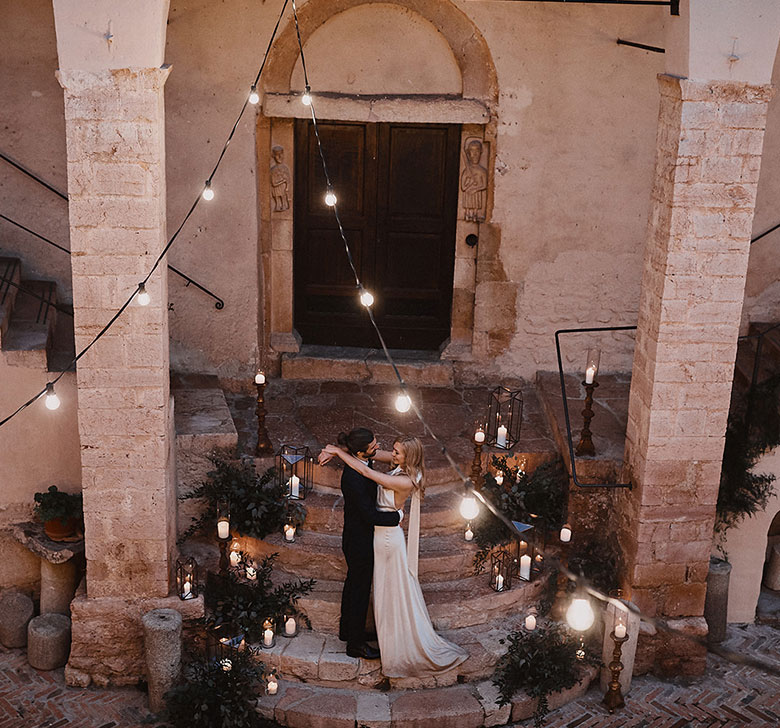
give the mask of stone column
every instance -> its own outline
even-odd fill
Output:
[[[88,597],[119,596],[167,596],[175,540],[175,495],[169,466],[171,461],[166,261],[162,262],[146,286],[152,302],[143,308],[134,301],[112,327],[79,362],[77,372],[85,522]],[[143,280],[166,243],[164,118],[163,89],[169,68],[155,68],[59,71],[58,77],[65,91],[65,106],[76,350],[85,348]]]
[[[669,617],[702,617],[716,503],[750,243],[751,230],[770,86],[725,82],[699,82],[660,75],[660,108],[655,179],[645,256],[636,347],[631,386],[625,462],[635,489],[622,494],[618,501],[620,539],[626,555],[632,600],[644,611]],[[688,629],[706,634],[702,619]]]

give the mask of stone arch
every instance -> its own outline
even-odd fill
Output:
[[[780,478],[774,481],[774,491],[770,498],[766,509],[743,520],[727,532],[725,547],[732,569],[729,586],[728,622],[753,622],[760,593],[770,527],[780,512]],[[768,472],[780,477],[780,448],[776,448],[762,457],[754,467],[755,472]]]
[[[301,36],[304,45],[314,32],[334,16],[359,6],[379,4],[394,5],[407,9],[419,15],[437,28],[449,45],[460,70],[462,79],[462,98],[480,101],[491,109],[495,107],[498,97],[498,88],[496,71],[487,43],[482,35],[469,18],[448,0],[311,0],[297,12]],[[265,75],[264,88],[266,92],[286,94],[291,91],[291,81],[299,53],[294,22],[290,22],[280,34],[270,55]]]

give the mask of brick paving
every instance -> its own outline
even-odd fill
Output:
[[[754,726],[758,728],[777,728],[780,724],[780,677],[763,672],[753,667],[728,663],[715,656],[709,656],[707,676],[685,684],[646,676],[635,679],[624,709],[610,716],[600,704],[601,693],[597,688],[549,715],[546,724],[550,728],[681,728]],[[149,728],[158,725],[148,713],[145,693],[137,689],[69,688],[64,684],[63,670],[40,672],[28,667],[24,650],[0,649],[0,728]],[[770,625],[736,626],[731,626],[724,647],[771,663],[780,671],[780,630]],[[526,721],[517,726],[529,727],[533,721]]]

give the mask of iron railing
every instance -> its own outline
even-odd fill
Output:
[[[19,171],[32,179],[64,200],[68,201],[67,195],[26,168],[0,151],[0,158]],[[173,266],[168,264],[168,269],[186,281],[185,287],[192,285],[215,300],[215,308],[221,311],[224,307],[224,300],[196,281]],[[1,218],[54,247],[70,255],[71,251],[59,244],[39,234],[5,215],[0,214]]]

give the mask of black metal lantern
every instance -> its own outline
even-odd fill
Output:
[[[515,534],[514,553],[512,559],[513,575],[524,581],[530,581],[532,577],[534,561],[536,555],[535,542],[535,529],[533,525],[515,521],[511,522],[520,534]]]
[[[283,488],[288,499],[305,499],[307,493],[311,490],[312,482],[312,459],[308,447],[302,446],[282,445],[277,457],[277,477],[279,485]]]
[[[508,548],[504,547],[499,547],[491,553],[490,587],[495,591],[500,592],[509,590],[511,588],[513,572],[512,557]]]
[[[521,390],[511,390],[506,387],[500,386],[492,391],[490,395],[486,425],[486,443],[504,450],[511,450],[519,440],[522,421],[523,405],[523,399]]]
[[[176,576],[177,592],[181,600],[186,600],[196,598],[199,592],[198,564],[192,556],[183,560],[179,559],[176,563]]]
[[[238,652],[245,648],[245,635],[229,625],[222,625],[207,632],[206,640],[207,660],[219,662],[226,671],[230,670]]]

